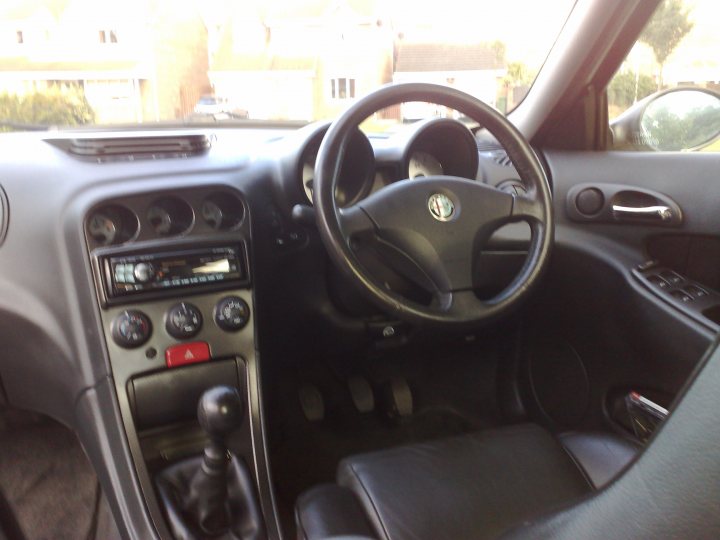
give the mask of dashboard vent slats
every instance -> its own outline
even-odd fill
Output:
[[[512,162],[505,150],[497,150],[490,153],[492,158],[495,163],[499,165],[504,167],[508,167],[512,166]]]
[[[80,157],[100,161],[115,161],[145,159],[183,158],[201,155],[207,152],[211,146],[208,136],[191,134],[189,135],[122,137],[101,137],[76,138],[69,140],[66,149],[70,154]]]

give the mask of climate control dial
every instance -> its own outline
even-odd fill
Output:
[[[200,331],[203,321],[202,315],[199,309],[194,305],[190,303],[182,302],[171,307],[166,315],[165,324],[168,334],[178,339],[184,339],[189,338],[195,335]]]
[[[111,334],[116,344],[124,348],[133,348],[141,346],[149,339],[152,332],[152,326],[149,318],[142,312],[138,310],[126,310],[116,317],[111,326]]]
[[[248,322],[250,315],[250,309],[248,305],[242,298],[235,296],[229,296],[221,299],[217,304],[214,311],[214,318],[217,325],[223,330],[230,332],[237,331],[243,328]]]

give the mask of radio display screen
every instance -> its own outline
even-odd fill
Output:
[[[247,278],[242,251],[240,247],[219,247],[175,252],[116,256],[109,257],[105,262],[106,276],[111,285],[108,292],[113,296],[181,287],[215,284],[231,281],[243,280]]]

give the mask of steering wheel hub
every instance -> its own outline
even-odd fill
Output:
[[[428,200],[428,208],[432,216],[439,221],[445,222],[450,220],[453,216],[455,212],[455,206],[450,197],[441,193],[434,193]]]

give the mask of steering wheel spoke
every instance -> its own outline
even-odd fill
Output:
[[[438,307],[446,313],[453,316],[461,316],[469,312],[476,313],[484,313],[489,308],[484,302],[477,298],[473,290],[469,289],[465,289],[439,295]]]
[[[517,195],[513,196],[513,202],[512,211],[508,221],[516,221],[543,222],[545,215],[545,210],[542,202],[538,199],[535,193],[527,195]]]
[[[338,219],[340,226],[345,238],[351,238],[357,235],[369,233],[375,229],[374,223],[360,205],[355,205],[347,208],[338,209]]]

